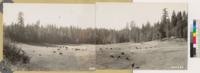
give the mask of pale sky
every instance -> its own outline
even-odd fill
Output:
[[[39,20],[41,24],[57,24],[57,26],[69,26],[71,25],[85,28],[90,27],[95,27],[95,8],[94,4],[26,4],[21,4],[17,3],[11,4],[6,3],[8,4],[4,4],[4,11],[3,15],[4,23],[9,24],[17,21],[17,18],[18,14],[20,11],[24,13],[25,24],[30,23],[34,23]]]
[[[150,23],[154,23],[160,20],[161,17],[163,12],[162,10],[163,8],[167,8],[170,17],[171,15],[173,10],[178,11],[183,11],[187,10],[187,4],[185,3],[136,3],[132,4],[132,3],[127,4],[123,3],[119,4],[111,3],[103,4],[99,3],[101,4],[97,4],[96,9],[96,25],[97,27],[106,28],[111,28],[120,29],[125,27],[127,22],[131,22],[133,20],[137,26],[141,27],[141,25],[147,23],[148,20]]]
[[[4,20],[4,23],[9,24],[13,22],[16,22],[17,18],[17,16],[20,11],[24,13],[25,24],[30,23],[28,24],[34,23],[38,20],[40,20],[41,24],[57,24],[57,26],[69,26],[71,25],[85,28],[90,27],[94,28],[95,27],[100,28],[117,29],[121,29],[125,27],[127,22],[131,22],[132,20],[139,26],[141,26],[141,24],[146,23],[148,20],[151,24],[152,23],[159,21],[161,17],[163,8],[167,8],[169,12],[169,13],[171,17],[171,15],[172,10],[178,11],[182,11],[187,10],[187,4],[185,3],[105,3],[89,4],[17,4],[19,3],[10,4],[6,3],[8,4],[4,4],[4,12],[3,16]]]

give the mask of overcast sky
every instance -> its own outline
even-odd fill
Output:
[[[120,29],[125,27],[127,22],[129,22],[134,21],[137,26],[141,27],[141,25],[147,23],[149,21],[150,23],[154,23],[158,21],[160,21],[163,11],[164,8],[168,8],[167,9],[170,17],[171,15],[173,10],[177,12],[179,11],[183,11],[187,10],[187,4],[185,3],[145,3],[123,4],[114,4],[108,3],[110,4],[97,4],[96,9],[96,18],[97,27],[107,28],[111,28]]]
[[[173,10],[178,11],[182,11],[187,10],[187,4],[185,3],[133,3],[97,3],[96,5],[92,4],[4,4],[4,13],[3,15],[4,19],[4,23],[9,24],[13,22],[16,22],[17,18],[17,16],[20,11],[24,13],[25,23],[25,24],[30,23],[28,24],[34,23],[39,20],[40,20],[41,24],[47,25],[48,24],[57,24],[57,26],[69,26],[71,25],[85,28],[90,27],[94,28],[96,26],[97,28],[120,29],[124,28],[125,27],[127,22],[133,21],[139,26],[140,26],[148,21],[152,23],[159,21],[161,17],[163,8],[167,8],[167,11],[168,9],[170,15]]]
[[[28,24],[34,23],[39,20],[40,20],[41,24],[45,25],[50,24],[57,24],[57,26],[71,26],[69,25],[84,27],[84,28],[89,27],[95,27],[95,5],[93,4],[20,4],[14,3],[16,4],[4,4],[4,12],[3,16],[4,20],[4,23],[9,24],[17,21],[17,17],[19,12],[23,12],[24,14],[25,24],[30,23]]]

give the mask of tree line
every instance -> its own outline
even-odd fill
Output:
[[[136,26],[136,24],[132,21],[126,24],[126,25],[123,29],[119,30],[110,29],[98,28],[89,28],[83,29],[80,27],[68,26],[70,27],[58,27],[54,24],[50,24],[46,26],[44,26],[38,21],[32,24],[27,24],[25,25],[22,11],[18,15],[18,22],[10,24],[11,25],[4,25],[4,37],[8,39],[10,39],[17,42],[27,43],[31,42],[32,43],[41,43],[62,44],[83,44],[81,43],[88,44],[107,44],[114,43],[135,42],[142,42],[156,40],[161,40],[165,38],[172,38],[170,37],[179,38],[183,38],[187,39],[187,24],[188,14],[184,11],[180,11],[176,13],[174,10],[171,16],[169,16],[167,9],[163,9],[163,13],[160,21],[157,22],[152,25],[152,24],[148,22],[140,27]]]

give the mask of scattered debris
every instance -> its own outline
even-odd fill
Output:
[[[133,62],[131,66],[133,67],[131,68],[134,68],[135,64]]]
[[[121,52],[121,55],[125,55],[125,53],[123,52]]]
[[[139,69],[141,67],[136,67],[134,68]]]
[[[122,56],[118,56],[117,59],[118,59]]]
[[[60,52],[59,55],[63,55],[64,54]]]
[[[114,56],[112,55],[109,56],[112,58],[114,58]]]
[[[77,48],[76,47],[75,51],[81,50]]]
[[[126,60],[130,60],[127,56]]]

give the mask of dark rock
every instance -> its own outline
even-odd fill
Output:
[[[125,55],[125,53],[123,52],[121,52],[121,55]]]
[[[63,53],[59,53],[59,55],[63,55]]]
[[[114,56],[112,55],[109,56],[112,58],[114,58]]]

